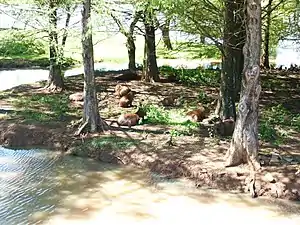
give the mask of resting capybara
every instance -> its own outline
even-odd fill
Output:
[[[160,102],[163,106],[174,106],[176,98],[172,96],[167,97],[163,98]]]
[[[119,101],[119,106],[125,108],[131,106],[132,106],[133,98],[134,98],[134,94],[131,90],[129,93],[126,93],[128,94],[122,97],[121,98]]]
[[[132,125],[133,126],[137,125],[141,118],[143,120],[146,115],[145,111],[140,108],[139,108],[136,113],[131,113],[123,114],[118,118],[117,122],[118,126],[128,126],[130,129]]]
[[[126,85],[117,84],[115,88],[115,95],[118,97],[122,97],[126,95],[131,91],[129,87],[125,86]]]
[[[193,110],[189,112],[186,114],[189,120],[191,120],[193,122],[200,122],[207,117],[207,110],[201,105],[203,104],[198,104],[198,109]]]
[[[235,128],[235,123],[234,119],[230,118],[228,119],[222,120],[216,123],[215,125],[216,133],[221,136],[225,137],[228,136],[232,136],[233,133]]]

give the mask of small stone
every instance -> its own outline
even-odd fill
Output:
[[[274,154],[273,153],[270,160],[270,164],[276,164],[280,163],[280,157],[278,155]]]
[[[267,173],[266,175],[265,173],[264,180],[265,181],[270,183],[274,183],[277,181],[275,179],[271,173]]]

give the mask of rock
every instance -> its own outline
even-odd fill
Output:
[[[265,174],[265,176],[263,178],[264,181],[271,183],[276,183],[276,181],[272,174],[270,173],[269,173]]]
[[[276,154],[273,154],[271,155],[270,164],[279,164],[280,162],[280,156]]]
[[[83,101],[84,95],[82,92],[76,92],[78,93],[74,93],[69,96],[69,100],[74,101]]]

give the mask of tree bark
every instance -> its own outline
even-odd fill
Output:
[[[261,0],[246,0],[246,42],[244,48],[244,71],[242,85],[241,96],[238,109],[236,125],[230,147],[226,155],[226,159],[225,166],[235,166],[244,163],[248,163],[254,171],[261,167],[260,166],[257,160],[258,148],[259,148],[258,137],[258,103],[261,90],[260,79],[260,69],[261,37]]]
[[[136,71],[136,48],[134,40],[134,37],[132,35],[128,35],[127,38],[127,43],[126,43],[128,54],[128,61],[129,59],[128,67],[130,71],[135,73]]]
[[[272,8],[272,4],[273,0],[269,0],[267,10],[267,20],[264,35],[264,47],[263,64],[264,68],[269,69],[270,69],[269,55],[269,51],[270,35],[271,20]]]
[[[98,108],[98,104],[96,92],[94,72],[94,59],[93,44],[91,28],[91,0],[83,0],[82,21],[82,48],[83,54],[82,52],[84,67],[84,101],[83,120],[83,124],[87,129],[87,130],[91,132],[104,131],[104,121],[101,120]]]
[[[173,50],[173,49],[170,37],[170,22],[171,22],[169,18],[168,18],[163,25],[160,26],[160,28],[162,32],[162,37],[164,44],[165,48],[169,50]]]
[[[143,73],[142,80],[148,82],[156,82],[160,80],[159,76],[159,72],[157,64],[156,50],[155,35],[155,29],[153,17],[153,16],[150,11],[150,13],[145,13],[144,17],[145,35],[145,44],[144,49],[145,47],[144,56],[144,66],[143,64],[144,69]]]
[[[223,51],[221,79],[219,105],[218,103],[219,109],[218,107],[216,111],[222,119],[227,119],[231,118],[236,119],[236,111],[235,104],[238,98],[238,95],[240,91],[241,81],[243,66],[243,54],[242,49],[244,45],[245,36],[244,25],[244,5],[242,0],[225,0],[225,18]]]
[[[64,89],[64,83],[63,79],[61,66],[60,53],[58,44],[57,23],[57,10],[58,8],[54,0],[50,0],[49,3],[49,22],[50,26],[49,31],[49,53],[50,51],[49,59],[50,63],[49,70],[48,82],[46,87],[52,91],[60,91]]]
[[[129,29],[127,32],[126,30],[119,19],[112,13],[111,12],[111,16],[116,23],[119,28],[120,31],[126,38],[127,39],[126,44],[128,55],[128,59],[129,63],[128,64],[128,68],[130,71],[135,73],[136,71],[136,50],[134,33],[135,27],[137,23],[141,17],[141,12],[139,11],[135,13],[133,20],[130,25]]]

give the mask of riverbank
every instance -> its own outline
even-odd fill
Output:
[[[69,101],[69,95],[83,90],[82,76],[66,77],[66,91],[58,94],[48,93],[43,89],[44,83],[40,82],[30,85],[23,85],[0,93],[0,145],[11,148],[43,148],[61,151],[75,155],[95,158],[101,161],[135,166],[149,169],[153,172],[163,174],[166,178],[187,177],[195,181],[195,185],[199,187],[210,187],[226,191],[249,192],[245,186],[249,175],[247,166],[228,168],[223,168],[223,158],[229,146],[229,139],[211,138],[204,126],[197,126],[179,121],[179,115],[194,106],[199,99],[199,94],[204,92],[206,97],[200,96],[202,100],[214,99],[218,93],[216,87],[188,86],[178,83],[163,82],[151,84],[143,83],[137,80],[126,81],[126,84],[137,93],[134,102],[134,108],[123,109],[118,107],[117,100],[113,94],[114,88],[118,81],[115,77],[122,74],[114,73],[96,77],[100,112],[101,116],[108,122],[117,118],[121,113],[134,111],[137,104],[143,100],[153,106],[158,105],[162,98],[174,95],[181,96],[181,103],[173,107],[166,107],[164,112],[152,106],[151,111],[152,120],[131,129],[113,127],[111,133],[81,137],[74,137],[74,133],[78,127],[76,123],[81,117],[82,103]],[[299,165],[299,133],[295,132],[290,134],[289,139],[283,144],[276,146],[261,142],[260,161],[266,163],[258,177],[256,189],[259,195],[298,200],[300,196],[300,179],[298,171]],[[262,95],[262,108],[267,107],[271,94],[269,90]],[[274,92],[271,101],[286,102],[286,99],[282,98]],[[172,122],[162,117],[167,111],[170,118],[173,113]],[[300,109],[297,104],[292,104],[294,110]],[[286,88],[286,92],[292,93],[292,88]],[[172,134],[172,143],[170,146],[170,134]],[[294,79],[291,85],[297,85]],[[293,99],[296,103],[300,99]],[[156,121],[152,119],[160,117]],[[275,77],[270,75],[270,79]]]

